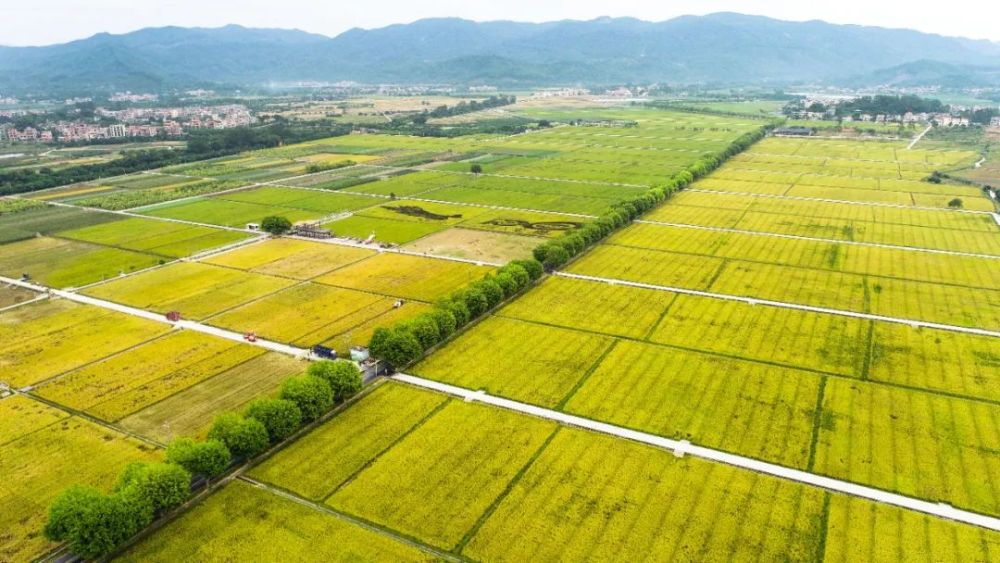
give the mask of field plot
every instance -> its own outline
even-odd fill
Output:
[[[92,296],[144,309],[165,313],[175,310],[181,312],[184,317],[199,320],[278,291],[294,284],[293,280],[257,274],[202,263],[182,262],[88,289],[85,293]]]
[[[112,422],[120,419],[207,379],[234,368],[265,352],[258,348],[190,331],[176,331],[164,337],[61,376],[35,389],[41,397]]]
[[[13,286],[0,286],[0,309],[6,308],[12,306],[31,300],[39,296],[32,291]]]
[[[413,241],[430,234],[439,232],[447,228],[447,225],[440,225],[403,220],[378,218],[361,215],[354,215],[344,219],[340,219],[324,224],[323,227],[330,230],[338,236],[364,240],[373,235],[375,240],[381,243],[396,244],[403,244]]]
[[[299,280],[307,280],[374,255],[374,251],[356,248],[299,240],[282,238],[270,240],[207,258],[201,262],[238,269],[260,274],[281,277],[287,277]]]
[[[48,506],[68,483],[79,483],[109,489],[126,465],[135,461],[153,461],[158,456],[151,447],[114,431],[72,416],[23,396],[15,396],[0,400],[0,432],[0,503],[4,507],[0,520],[4,533],[0,535],[0,559],[7,561],[33,560],[56,546],[41,536],[40,530],[46,520]]]
[[[862,382],[829,379],[825,390],[821,428],[818,438],[815,470],[820,473],[994,515],[1000,513],[1000,484],[996,481],[1000,472],[1000,408],[995,404],[968,400]]]
[[[687,349],[709,351],[728,357],[746,358],[783,365],[843,375],[861,376],[868,347],[868,322],[856,319],[788,309],[754,306],[748,304],[680,294],[660,323],[648,334],[651,341]]]
[[[822,532],[823,491],[689,458],[679,461],[667,452],[617,439],[564,428],[518,481],[462,552],[477,561],[573,561],[604,560],[721,561],[725,560],[812,561]]]
[[[279,486],[314,501],[323,501],[395,443],[419,426],[448,400],[445,396],[400,385],[388,384],[378,388],[358,403],[310,433],[306,439],[294,443],[250,471],[253,477]]]
[[[707,289],[722,270],[725,264],[723,259],[689,254],[659,252],[635,248],[606,245],[594,249],[585,256],[571,265],[567,270],[577,274],[603,277],[675,287],[683,287],[702,290]]]
[[[0,199],[0,243],[4,244],[15,241],[33,238],[40,234],[47,235],[57,231],[84,227],[117,220],[119,218],[112,214],[62,207],[48,206],[37,206],[33,204],[23,204],[23,200],[12,200],[18,206],[11,210],[6,206],[12,202]]]
[[[149,562],[241,560],[257,559],[270,560],[308,560],[321,558],[325,561],[349,563],[364,561],[434,561],[430,555],[406,544],[388,538],[384,535],[286,499],[239,481],[234,481],[167,526],[158,533],[130,549],[118,560]]]
[[[199,383],[195,384],[118,421],[119,426],[145,436],[164,442],[180,437],[191,437],[204,438],[215,416],[221,412],[237,412],[254,399],[276,393],[281,383],[287,378],[302,373],[307,366],[301,361],[278,353],[266,353],[254,357]]]
[[[40,237],[4,245],[0,261],[0,275],[18,279],[27,273],[36,282],[56,288],[80,287],[92,283],[114,278],[123,273],[127,273],[155,266],[165,259],[160,256],[50,237]]]
[[[500,310],[498,315],[553,325],[630,338],[642,338],[653,328],[675,296],[666,292],[562,278],[554,278],[546,281],[539,286]],[[582,294],[588,296],[586,301],[579,299]]]
[[[874,327],[872,349],[872,363],[869,376],[872,380],[889,382],[907,386],[950,393],[976,399],[1000,401],[1000,339],[928,329],[916,329],[903,325],[876,323]]]
[[[608,337],[492,316],[472,330],[463,334],[445,348],[426,359],[411,370],[415,374],[466,388],[484,389],[491,393],[551,408],[556,407],[610,347],[613,341]]]
[[[178,258],[187,256],[204,250],[229,244],[248,238],[248,234],[150,219],[130,218],[123,220],[57,233],[58,237],[71,239],[130,250],[147,252],[161,256]]]
[[[865,561],[873,563],[889,563],[901,561],[926,562],[984,562],[996,560],[1000,555],[1000,538],[996,533],[935,518],[894,507],[849,497],[831,496],[823,563],[847,563],[853,561]]]
[[[536,237],[523,236],[496,232],[489,232],[458,228],[451,228],[446,231],[430,235],[406,245],[404,248],[409,251],[423,253],[433,256],[441,256],[496,263],[505,263],[512,260],[530,258],[534,247],[538,246],[540,242]]]
[[[0,314],[0,339],[5,343],[0,349],[0,380],[14,387],[31,385],[137,345],[168,331],[168,326],[94,307],[85,306],[62,300],[48,300],[43,302],[25,305]]]
[[[227,200],[203,198],[164,204],[143,209],[142,213],[150,216],[181,220],[210,225],[217,225],[242,228],[249,223],[260,223],[266,216],[281,215],[294,222],[321,218],[325,214],[318,211],[311,211]]]
[[[565,411],[590,418],[725,450],[791,467],[806,468],[821,377],[796,370],[631,342],[619,342],[566,404]]]
[[[292,212],[296,210],[321,213],[328,215],[371,206],[379,203],[379,199],[360,195],[341,193],[331,193],[313,190],[284,187],[269,186],[226,193],[212,198],[216,200],[253,204],[275,208],[274,214],[283,214],[286,208]]]
[[[365,344],[364,334],[369,334],[375,328],[366,324],[373,321],[390,323],[401,315],[416,315],[424,309],[421,305],[408,303],[399,309],[393,309],[395,298],[364,292],[313,283],[307,283],[292,287],[209,319],[209,324],[240,332],[254,332],[265,338],[302,346],[308,346],[337,340],[337,351],[344,355],[352,345]]]
[[[459,262],[391,253],[383,253],[317,278],[313,281],[324,284],[428,302],[436,300],[452,291],[492,272],[493,268]]]
[[[501,493],[506,485],[543,445],[556,428],[555,424],[488,407],[457,402],[452,402],[387,452],[380,456],[326,501],[331,506],[393,528],[431,544],[448,549],[455,547],[480,516]]]

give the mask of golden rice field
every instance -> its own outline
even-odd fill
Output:
[[[115,422],[145,407],[156,403],[217,374],[227,371],[265,352],[258,348],[190,331],[175,331],[166,336],[50,380],[36,390],[41,397],[111,422]]]
[[[126,464],[136,461],[152,461],[159,457],[153,447],[109,429],[23,396],[15,396],[0,400],[0,461],[0,500],[4,509],[0,515],[0,524],[5,532],[0,535],[0,559],[11,561],[29,560],[57,546],[40,535],[40,530],[47,518],[47,507],[68,483],[78,483],[110,489]]]

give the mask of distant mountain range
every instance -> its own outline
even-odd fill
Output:
[[[0,92],[66,93],[115,90],[156,91],[199,86],[256,86],[279,82],[349,80],[366,83],[413,83],[494,84],[505,88],[547,85],[645,83],[782,84],[812,82],[876,82],[884,78],[912,84],[926,80],[996,81],[1000,64],[1000,44],[903,30],[809,22],[789,22],[728,12],[702,16],[685,16],[657,23],[625,18],[549,22],[539,24],[502,21],[481,23],[458,19],[430,19],[372,30],[353,29],[333,38],[294,30],[252,29],[235,26],[212,29],[168,27],[146,29],[122,35],[99,34],[84,40],[44,47],[0,47]]]

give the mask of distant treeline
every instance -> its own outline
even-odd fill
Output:
[[[122,175],[155,168],[230,155],[248,150],[260,149],[348,134],[352,128],[344,126],[315,127],[295,125],[284,122],[277,122],[265,127],[194,131],[188,135],[187,149],[181,150],[123,150],[121,157],[104,163],[66,167],[58,170],[45,167],[0,172],[0,195],[24,193],[75,183]]]
[[[426,111],[422,114],[413,119],[415,123],[425,123],[427,119],[451,117],[474,112],[482,110],[514,104],[517,101],[516,96],[494,96],[482,101],[475,100],[469,101],[462,101],[453,106],[442,105],[430,111]]]
[[[858,114],[904,114],[908,112],[919,113],[935,113],[946,112],[949,108],[939,100],[924,98],[914,95],[893,96],[889,95],[878,95],[874,96],[865,96],[839,104],[836,108],[836,114],[843,117]]]

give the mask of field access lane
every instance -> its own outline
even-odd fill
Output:
[[[716,293],[677,287],[666,286],[608,278],[578,274],[561,271],[557,271],[552,273],[555,276],[607,284],[627,286],[730,301],[736,301],[748,304],[791,309],[842,316],[907,325],[914,327],[924,327],[989,337],[1000,338],[1000,331],[991,330],[938,323],[913,319],[900,318],[846,310],[804,305],[736,295]]]
[[[243,334],[187,320],[171,321],[161,314],[67,291],[54,289],[28,282],[0,276],[0,282],[80,303],[98,307],[160,323],[168,324],[177,328],[185,329],[263,348],[268,350],[298,357],[305,357],[309,354],[308,350],[258,338],[253,342],[247,341]]]
[[[471,402],[475,401],[572,426],[646,444],[673,452],[679,457],[688,455],[753,471],[771,476],[907,509],[1000,532],[1000,519],[956,508],[944,503],[935,503],[849,482],[823,476],[713,449],[695,445],[685,440],[678,441],[593,420],[490,395],[482,391],[475,391],[400,373],[395,375],[392,379],[408,384],[458,397]]]

